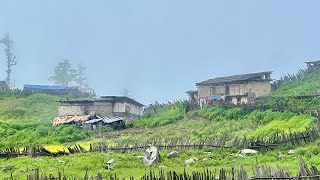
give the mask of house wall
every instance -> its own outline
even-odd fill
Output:
[[[111,102],[94,102],[94,103],[92,107],[92,114],[103,116],[108,116],[106,115],[112,114],[113,110],[113,103]]]
[[[73,104],[61,103],[59,106],[58,112],[58,116],[75,115],[94,115],[90,113],[93,111],[91,109],[92,104]]]
[[[198,95],[199,99],[207,97],[211,95],[210,85],[201,85],[197,87],[198,93]]]
[[[144,115],[143,114],[143,108],[144,107],[140,106],[134,104],[122,102],[117,102],[119,103],[115,103],[113,108],[113,112],[116,113],[125,113],[126,111],[126,106],[129,106],[127,107],[128,113],[140,116]]]
[[[271,92],[271,83],[267,81],[265,82],[251,82],[240,84],[229,84],[229,94],[226,95],[245,95],[245,94],[250,92],[255,93],[256,97],[258,97],[267,94]],[[207,97],[211,95],[225,94],[226,92],[226,87],[225,85],[221,86],[216,86],[210,87],[210,85],[199,85],[198,88],[199,98],[202,98]]]
[[[112,102],[108,102],[102,101],[104,102],[78,103],[60,103],[58,112],[58,116],[73,115],[95,115],[106,116],[111,114],[114,113],[120,116],[122,116],[126,115],[126,105],[128,106],[127,109],[128,113],[130,113],[130,115],[138,116],[142,116],[143,114],[143,108],[144,107],[129,103],[117,103],[113,104]]]

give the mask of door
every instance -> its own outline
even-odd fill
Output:
[[[226,91],[225,95],[229,95],[230,93],[230,87],[228,86],[226,86],[226,90],[225,93]]]

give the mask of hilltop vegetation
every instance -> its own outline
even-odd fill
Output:
[[[20,95],[5,94],[0,97],[0,136],[3,138],[0,142],[0,147],[17,146],[39,145],[48,144],[72,142],[85,139],[89,136],[89,132],[74,126],[66,126],[52,127],[50,120],[52,117],[56,116],[58,108],[57,101],[62,97],[40,94],[24,97]]]
[[[313,96],[320,93],[320,67],[316,67],[312,69],[300,70],[297,74],[287,75],[283,76],[275,85],[277,87],[276,90],[267,96],[263,100],[260,104],[265,106],[272,107],[277,107],[298,112],[301,111],[313,109],[320,108],[320,98],[304,97],[303,96]],[[301,96],[303,97],[295,97],[297,96]]]
[[[153,114],[134,122],[132,126],[136,128],[133,128],[118,132],[108,133],[109,137],[118,142],[131,142],[140,141],[148,139],[158,139],[167,141],[170,140],[181,140],[188,139],[194,141],[203,141],[209,139],[219,139],[223,137],[230,143],[236,138],[241,139],[245,137],[254,139],[258,137],[270,137],[277,132],[283,132],[288,133],[297,131],[304,132],[307,127],[311,127],[316,121],[316,118],[308,115],[300,115],[290,112],[274,112],[270,110],[266,111],[254,110],[256,111],[247,111],[241,108],[233,108],[229,109],[221,106],[207,106],[202,109],[198,109],[185,113],[185,106],[180,104],[164,106],[155,111]],[[171,123],[162,124],[158,123],[159,119],[166,119],[169,113],[171,117],[175,117]],[[133,129],[136,129],[138,133],[134,133]],[[120,135],[115,135],[120,133]]]
[[[269,95],[278,97],[285,96],[290,96],[311,95],[315,95],[320,89],[320,69],[318,66],[318,68],[302,70],[299,70],[298,73],[290,75],[286,75],[281,78],[278,82],[278,88],[273,92]]]

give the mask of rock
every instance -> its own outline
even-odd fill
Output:
[[[145,157],[143,156],[135,156],[139,159],[143,159]]]
[[[238,158],[243,157],[245,157],[241,154],[237,153],[236,154],[233,153],[229,155],[231,156],[238,157]]]
[[[106,164],[110,165],[114,163],[115,159],[114,158],[110,160],[106,163]]]
[[[242,149],[240,153],[243,155],[253,154],[257,154],[258,152],[258,151],[251,149],[243,149],[243,151]],[[239,154],[239,153],[238,152],[238,154]]]
[[[291,150],[287,153],[290,155],[295,154],[296,151],[295,150]]]
[[[187,160],[185,160],[185,164],[190,164],[198,160],[196,157],[193,157]]]
[[[175,151],[172,152],[167,155],[167,158],[171,158],[178,157],[179,156],[179,152]]]
[[[211,154],[211,152],[204,152],[204,154]]]
[[[212,157],[207,157],[209,158],[204,158],[203,161],[209,161],[213,159]]]
[[[65,164],[65,161],[61,160],[59,160],[59,163]]]
[[[158,163],[160,159],[160,155],[157,148],[155,147],[151,147],[147,149],[143,158],[144,165],[149,166],[158,164]]]
[[[3,172],[8,171],[13,169],[15,167],[13,165],[9,165],[2,168],[2,170]]]
[[[110,169],[111,171],[111,166],[115,161],[114,157],[113,159],[110,160],[106,163],[107,165],[106,169]]]
[[[163,165],[159,165],[161,166],[158,166],[158,168],[162,169],[167,168],[167,167]]]

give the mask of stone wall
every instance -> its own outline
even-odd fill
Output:
[[[113,104],[112,102],[104,101],[98,101],[94,102],[88,102],[68,103],[60,103],[58,112],[58,116],[73,115],[96,115],[105,116],[109,115],[113,113],[120,113],[124,114],[127,113],[126,110],[125,104],[127,104],[129,112],[128,113],[138,116],[142,116],[143,114],[143,107],[138,106],[134,104],[128,103],[117,103]]]
[[[94,102],[92,109],[92,113],[96,115],[105,116],[112,114],[113,110],[113,103],[111,102]]]
[[[90,103],[78,103],[72,104],[64,103],[60,103],[58,111],[58,116],[73,115],[93,115],[92,112],[92,108],[91,110],[92,104]]]
[[[239,84],[232,84],[228,85],[229,87],[229,94],[225,94],[227,93],[227,89],[226,85],[224,86],[215,86],[211,87],[210,85],[204,85],[198,86],[198,90],[199,98],[203,98],[212,95],[224,94],[229,95],[244,95],[247,93],[252,92],[250,93],[255,93],[256,97],[262,96],[267,94],[271,92],[271,84],[268,80],[264,82],[251,82]]]
[[[198,95],[199,99],[207,97],[210,95],[211,95],[210,85],[200,85],[202,86],[198,86],[197,91],[198,89]]]

